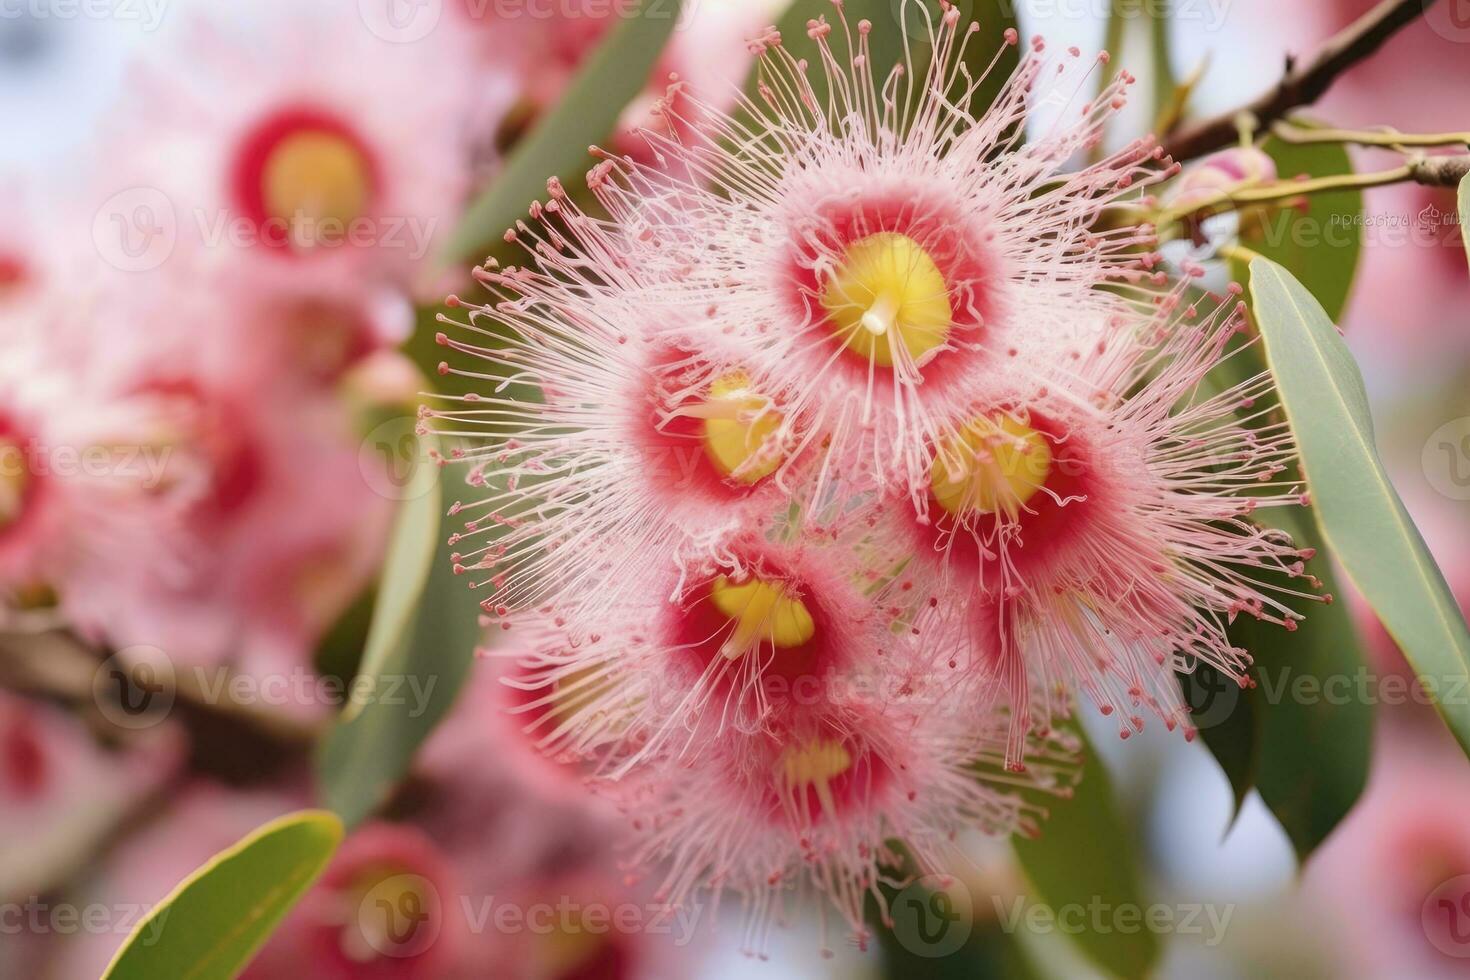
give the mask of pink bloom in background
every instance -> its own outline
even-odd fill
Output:
[[[51,278],[54,256],[48,253],[46,245],[50,238],[41,238],[35,196],[22,187],[7,187],[0,182],[0,316],[6,316],[22,308],[26,302],[36,299]]]
[[[109,583],[98,569],[108,558],[150,551],[157,560],[129,572],[136,582],[158,583],[169,575],[187,548],[181,521],[190,496],[168,486],[165,473],[169,458],[162,441],[179,418],[171,403],[153,393],[129,390],[103,369],[100,359],[80,360],[50,338],[62,330],[57,320],[72,320],[73,311],[42,306],[0,319],[7,336],[7,353],[0,370],[0,585],[9,606],[26,605],[54,589],[66,614],[88,622],[108,600]]]
[[[307,667],[320,635],[367,582],[379,562],[394,501],[363,455],[364,428],[393,404],[372,404],[375,386],[338,387],[359,376],[357,366],[402,356],[382,350],[401,327],[404,316],[369,293],[315,292],[250,266],[228,279],[180,254],[177,270],[196,273],[171,281],[168,291],[102,294],[77,346],[107,349],[106,370],[112,387],[167,407],[167,422],[149,433],[161,466],[157,493],[178,501],[176,553],[168,556],[154,539],[103,556],[91,574],[112,576],[95,609],[77,625],[119,647],[139,643],[162,648],[178,663],[224,663],[251,672],[280,672]],[[121,571],[120,564],[167,568],[167,574],[151,576]]]
[[[1308,866],[1303,884],[1306,899],[1321,915],[1346,975],[1356,977],[1411,976],[1430,978],[1464,977],[1470,962],[1464,959],[1466,919],[1470,907],[1470,829],[1463,818],[1470,801],[1470,782],[1463,770],[1463,756],[1434,718],[1399,718],[1397,724],[1379,726],[1372,776],[1364,796]]]
[[[543,7],[514,7],[504,10],[493,0],[451,0],[457,26],[475,37],[481,63],[494,79],[512,78],[517,101],[501,121],[497,142],[505,146],[526,133],[544,113],[554,107],[601,42],[638,8],[626,0],[571,0]],[[651,72],[644,91],[625,108],[611,145],[619,152],[633,155],[653,165],[655,158],[641,130],[648,129],[665,136],[693,134],[692,120],[676,120],[655,111],[655,105],[667,96],[672,75],[685,87],[718,106],[731,104],[753,61],[744,41],[766,23],[767,15],[760,3],[709,1],[686,6],[665,50]],[[675,94],[682,110],[691,110],[683,96]]]
[[[459,32],[444,30],[419,43],[395,43],[374,33],[354,2],[333,0],[307,7],[281,2],[233,9],[189,22],[176,38],[174,50],[143,65],[130,87],[131,100],[114,122],[116,159],[94,202],[134,187],[151,192],[180,239],[201,242],[209,256],[236,269],[256,262],[343,265],[383,283],[427,289],[430,254],[458,217],[470,188],[474,133],[468,120],[494,117],[495,87],[472,84],[470,48]]]
[[[3,901],[22,901],[51,885],[58,866],[73,874],[81,870],[92,850],[103,845],[115,824],[148,803],[151,795],[166,785],[184,761],[184,746],[178,730],[166,726],[131,734],[122,745],[104,746],[80,719],[59,708],[4,692],[0,697],[0,832],[0,864],[5,870]]]
[[[458,867],[474,879],[515,881],[533,875],[546,866],[603,854],[623,831],[607,801],[591,794],[583,767],[547,757],[534,749],[527,716],[513,709],[526,704],[503,670],[508,659],[478,659],[454,709],[419,752],[418,767],[437,792],[414,818],[457,856]],[[488,844],[500,841],[509,842],[505,848]]]
[[[461,896],[467,894],[449,857],[419,830],[405,826],[372,822],[355,830],[336,853],[326,871],[242,975],[248,978],[273,978],[301,971],[324,980],[355,980],[359,978],[429,979],[482,976],[496,958],[472,956],[470,926]]]

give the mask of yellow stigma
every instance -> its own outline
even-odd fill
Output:
[[[722,375],[711,386],[709,397],[695,413],[703,418],[703,440],[706,453],[712,465],[723,475],[745,484],[754,484],[779,468],[783,460],[780,452],[775,452],[772,437],[782,423],[782,416],[769,408],[770,400],[751,391],[749,377],[741,370]]]
[[[7,528],[19,518],[23,510],[30,479],[30,473],[21,447],[9,440],[0,438],[0,529]]]
[[[844,745],[834,740],[818,739],[813,741],[788,747],[782,753],[779,763],[779,776],[782,786],[788,797],[796,796],[809,787],[815,791],[824,811],[833,814],[836,809],[831,789],[831,782],[848,771],[852,765],[851,755]]]
[[[293,223],[302,219],[318,222],[329,220],[345,224],[366,213],[371,189],[371,180],[367,162],[358,148],[349,139],[326,132],[310,131],[286,137],[272,151],[262,174],[264,206],[270,216]]]
[[[777,649],[801,647],[815,635],[815,624],[807,607],[800,599],[789,593],[786,584],[755,578],[736,584],[723,575],[716,579],[711,589],[710,599],[717,611],[734,624],[734,629],[721,647],[721,654],[732,660],[757,649],[764,642]]]
[[[951,327],[953,313],[944,276],[925,249],[908,236],[884,231],[851,243],[819,298],[831,319],[836,335],[857,358],[890,368],[898,359],[921,364],[926,356],[945,343]],[[906,357],[895,357],[899,345],[906,351]]]
[[[960,432],[946,440],[942,450],[936,453],[932,469],[931,486],[934,497],[945,510],[954,515],[973,513],[1002,513],[1013,519],[1026,502],[1045,484],[1052,467],[1051,446],[1042,434],[1006,413],[997,413],[992,416],[972,419]]]

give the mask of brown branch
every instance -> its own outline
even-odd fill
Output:
[[[1325,43],[1310,63],[1300,67],[1293,58],[1288,58],[1286,73],[1274,88],[1247,105],[1190,125],[1164,139],[1165,152],[1176,161],[1189,160],[1236,143],[1239,137],[1237,121],[1244,113],[1253,116],[1260,128],[1268,127],[1294,108],[1311,103],[1322,96],[1343,72],[1372,55],[1395,33],[1419,17],[1436,0],[1384,0]]]
[[[313,726],[254,706],[237,704],[222,696],[214,699],[192,682],[189,673],[180,671],[172,687],[172,702],[165,717],[180,724],[189,736],[191,770],[235,783],[253,783],[284,770],[297,769],[309,756],[317,732]],[[116,723],[116,713],[104,710],[94,683],[103,658],[64,630],[38,634],[0,633],[0,688],[65,705],[78,713],[101,739],[112,742],[126,742],[135,732]],[[228,684],[223,684],[221,694],[228,693]]]
[[[1413,159],[1407,162],[1411,179],[1420,184],[1429,186],[1450,187],[1458,186],[1470,172],[1470,155],[1455,155],[1453,156],[1432,156]]]

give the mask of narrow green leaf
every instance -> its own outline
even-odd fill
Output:
[[[1307,617],[1294,632],[1241,615],[1227,629],[1232,644],[1249,652],[1255,661],[1250,673],[1254,686],[1242,689],[1209,668],[1202,668],[1184,683],[1186,698],[1195,708],[1193,721],[1233,787],[1237,812],[1253,787],[1280,822],[1303,862],[1352,808],[1365,785],[1370,756],[1372,709],[1365,701],[1322,692],[1356,690],[1356,679],[1367,675],[1357,631],[1344,601],[1327,605],[1304,600],[1294,605]],[[1287,532],[1300,548],[1316,548],[1320,554],[1305,569],[1322,581],[1319,593],[1341,596],[1325,545],[1310,510],[1275,507],[1256,511],[1257,523]],[[1216,393],[1268,369],[1262,347],[1259,343],[1235,350],[1207,381],[1207,388]],[[1276,424],[1285,417],[1278,402],[1255,402],[1243,425]],[[1302,591],[1303,579],[1262,572],[1266,584],[1278,589]]]
[[[1255,767],[1255,787],[1292,842],[1300,861],[1304,862],[1355,806],[1366,784],[1370,762],[1373,709],[1369,702],[1355,696],[1360,678],[1366,678],[1366,666],[1356,630],[1325,551],[1323,538],[1310,512],[1276,508],[1268,516],[1269,524],[1290,534],[1299,547],[1317,547],[1320,555],[1308,564],[1308,571],[1322,581],[1322,593],[1335,597],[1331,605],[1307,605],[1300,609],[1307,617],[1295,632],[1242,615],[1230,628],[1231,641],[1249,650],[1255,660],[1251,673],[1257,685],[1243,700],[1260,720],[1259,752]],[[1281,576],[1282,587],[1295,585]]]
[[[570,184],[588,165],[587,147],[611,134],[623,109],[645,87],[657,59],[674,28],[680,12],[680,0],[639,0],[637,12],[623,18],[596,50],[559,101],[513,149],[503,169],[486,192],[470,206],[450,240],[445,251],[446,264],[476,259],[525,213],[532,201],[544,198],[547,179],[556,177]]]
[[[343,825],[335,815],[319,811],[304,811],[274,820],[219,854],[185,880],[137,926],[109,965],[103,980],[228,980],[240,972],[286,914],[322,873],[344,835]]]
[[[1278,264],[1259,257],[1250,266],[1254,310],[1286,413],[1297,441],[1318,524],[1333,553],[1431,691],[1462,690],[1470,663],[1470,634],[1442,574],[1384,471],[1375,447],[1372,420],[1360,372],[1329,317],[1307,289]],[[1470,704],[1457,697],[1452,704],[1437,701],[1440,712],[1463,747],[1470,751]]]
[[[326,733],[318,755],[317,771],[322,799],[352,827],[385,802],[408,769],[419,746],[451,707],[473,663],[473,651],[479,639],[478,604],[465,579],[454,574],[447,531],[439,517],[465,494],[464,467],[443,467],[437,488],[420,499],[405,502],[394,544],[409,554],[401,563],[390,553],[389,567],[406,571],[396,584],[384,579],[373,624],[376,628],[380,614],[403,627],[392,632],[372,630],[371,637],[383,636],[383,644],[354,680],[352,706]],[[426,546],[431,549],[426,578],[419,580],[419,551]],[[402,596],[391,594],[399,586],[416,598],[411,604]]]
[[[1324,307],[1330,320],[1339,321],[1346,306],[1361,253],[1363,201],[1361,191],[1349,189],[1309,196],[1306,209],[1279,208],[1256,219],[1247,218],[1241,235],[1246,247],[1288,269]],[[1290,144],[1271,136],[1261,147],[1275,161],[1279,178],[1288,179],[1307,173],[1315,176],[1352,173],[1353,165],[1347,150],[1342,144]],[[1299,117],[1294,123],[1306,125]]]
[[[442,504],[439,494],[431,486],[428,491],[405,501],[399,507],[388,545],[380,583],[358,675],[371,677],[381,673],[394,653],[401,648],[414,619],[430,577],[439,545]],[[437,450],[437,443],[427,436],[418,438],[417,466],[435,466],[428,449]],[[346,706],[341,719],[348,722],[362,710],[362,699],[352,699]]]
[[[1467,258],[1470,258],[1470,173],[1460,183],[1458,190],[1458,203],[1459,221],[1461,228],[1461,233],[1467,247]]]
[[[1258,688],[1243,688],[1208,664],[1198,664],[1192,672],[1179,675],[1185,702],[1192,709],[1191,721],[1231,785],[1234,803],[1232,821],[1239,813],[1250,791],[1255,788],[1263,735],[1262,714],[1257,705]],[[1231,640],[1237,646],[1251,648],[1235,636],[1232,628]]]
[[[1014,839],[1014,849],[1034,893],[1034,899],[1051,907],[1054,912],[1076,907],[1137,910],[1138,929],[1132,932],[1119,928],[1092,930],[1090,919],[1072,939],[1090,959],[1114,975],[1130,978],[1147,974],[1160,953],[1160,940],[1143,922],[1144,901],[1133,845],[1137,830],[1123,819],[1115,800],[1107,770],[1090,744],[1083,738],[1082,777],[1072,797],[1051,803],[1039,839]]]

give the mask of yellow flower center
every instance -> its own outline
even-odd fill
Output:
[[[891,232],[881,232],[861,239],[849,245],[839,265],[819,298],[830,318],[833,331],[851,353],[863,360],[886,368],[898,363],[922,364],[927,356],[944,344],[951,328],[953,313],[945,278],[926,250],[910,237]]]
[[[801,599],[792,594],[785,583],[755,578],[737,584],[724,575],[718,577],[711,588],[710,599],[717,611],[732,623],[734,628],[721,649],[722,655],[733,660],[755,650],[764,642],[777,649],[797,648],[809,642],[815,634],[815,624],[808,609]]]
[[[273,217],[296,225],[329,221],[345,224],[366,213],[371,192],[371,175],[367,160],[352,141],[342,136],[322,131],[305,131],[284,138],[273,149],[262,172],[262,191],[266,212]]]
[[[772,437],[781,425],[782,416],[770,408],[770,400],[751,391],[749,378],[744,372],[737,371],[724,374],[712,384],[708,400],[696,411],[703,419],[703,442],[708,459],[721,474],[744,484],[754,484],[779,469],[783,459]]]
[[[1052,468],[1052,450],[1046,438],[1028,425],[1005,413],[997,413],[991,416],[974,418],[957,433],[946,440],[935,456],[931,478],[933,496],[945,510],[953,515],[1002,513],[1014,519],[1028,500],[1044,486]]]
[[[30,483],[30,474],[22,448],[11,440],[0,438],[0,530],[7,528],[17,521],[23,512],[26,494]]]
[[[853,762],[850,752],[838,741],[820,738],[813,741],[787,747],[780,756],[778,777],[782,788],[788,799],[802,800],[807,789],[814,790],[825,812],[835,813],[836,808],[832,790],[832,782],[851,769]]]

